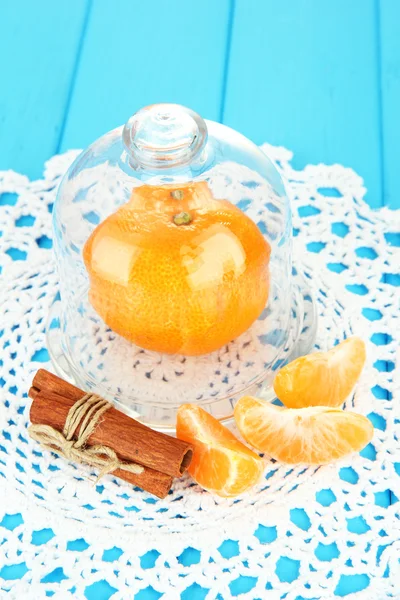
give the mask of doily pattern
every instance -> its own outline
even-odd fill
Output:
[[[112,599],[139,598],[146,588],[150,597],[168,599],[228,599],[242,593],[240,597],[296,600],[339,597],[349,581],[355,590],[354,598],[381,600],[398,595],[400,576],[400,518],[397,501],[400,496],[400,410],[396,400],[400,387],[396,353],[399,346],[399,216],[386,208],[374,213],[363,201],[363,181],[351,170],[339,166],[309,165],[302,171],[292,170],[290,151],[265,145],[264,150],[273,159],[286,181],[294,212],[294,254],[301,262],[317,303],[320,316],[316,347],[326,349],[347,335],[358,334],[368,342],[368,362],[355,394],[348,404],[370,417],[376,428],[373,442],[360,454],[333,465],[318,468],[290,467],[271,462],[263,482],[249,494],[235,500],[216,499],[185,478],[175,484],[170,497],[160,501],[107,475],[98,485],[88,470],[42,452],[26,435],[29,404],[26,394],[35,369],[47,365],[44,327],[51,302],[58,289],[51,251],[50,212],[60,178],[77,154],[73,151],[53,158],[47,163],[43,180],[33,182],[12,171],[0,172],[0,266],[3,280],[0,293],[0,446],[0,597],[41,599],[54,594],[58,598],[94,598],[98,585]]]

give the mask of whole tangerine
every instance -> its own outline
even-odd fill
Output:
[[[144,185],[134,189],[129,201],[96,227],[84,246],[83,255],[90,282],[89,299],[95,310],[113,331],[143,348],[171,354],[200,355],[215,351],[247,330],[265,308],[269,291],[269,266],[270,247],[254,222],[237,207],[228,201],[215,199],[205,181],[187,184],[158,186]]]

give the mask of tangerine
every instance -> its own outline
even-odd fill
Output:
[[[260,399],[248,396],[240,399],[236,405],[234,411],[235,421],[242,435],[249,444],[258,450],[267,454],[278,461],[291,464],[325,464],[341,458],[353,452],[359,451],[369,443],[373,435],[373,427],[370,421],[365,417],[356,413],[321,406],[298,409],[289,409],[277,406]]]
[[[252,487],[260,479],[264,466],[263,460],[236,438],[232,432],[225,427],[216,419],[200,407],[193,404],[184,404],[179,407],[177,415],[176,433],[178,438],[191,443],[194,447],[194,454],[188,470],[197,483],[207,490],[223,497],[231,497],[239,495]]]
[[[237,207],[228,201],[215,199],[205,181],[177,186],[158,186],[144,185],[133,190],[130,200],[96,227],[85,244],[83,255],[90,282],[89,299],[95,310],[112,330],[143,348],[173,354],[200,355],[214,351],[246,331],[262,312],[266,304],[269,291],[269,268],[270,247],[254,222]]]
[[[301,408],[311,406],[322,406],[337,407],[342,405],[351,392],[360,375],[366,360],[365,342],[357,337],[351,337],[326,352],[317,352],[298,358],[281,369],[275,377],[273,385],[275,393],[285,406],[289,408]]]

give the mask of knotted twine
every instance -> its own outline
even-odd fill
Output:
[[[79,463],[86,463],[101,470],[97,480],[107,474],[120,469],[136,474],[140,474],[144,471],[144,467],[133,462],[126,462],[120,461],[115,451],[111,447],[100,445],[86,446],[87,441],[98,425],[101,418],[112,406],[108,401],[95,394],[87,393],[70,408],[62,433],[50,426],[42,424],[31,425],[28,429],[30,437],[41,444],[46,449],[71,461]],[[74,437],[80,424],[80,429],[75,440]]]

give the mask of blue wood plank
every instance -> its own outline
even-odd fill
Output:
[[[238,129],[258,143],[266,141],[287,146],[295,152],[295,165],[300,166],[310,162],[340,163],[353,168],[364,177],[369,190],[368,201],[374,207],[381,206],[380,111],[378,88],[379,76],[375,11],[373,0],[335,0],[335,2],[316,0],[281,1],[269,0],[236,0],[224,118],[224,122]]]
[[[400,2],[396,0],[385,0],[380,3],[380,16],[378,13],[381,75],[382,109],[383,168],[383,185],[385,205],[395,208],[400,208],[399,162],[400,150]]]
[[[175,102],[185,104],[209,118],[218,119],[221,105],[230,4],[229,0],[193,2],[182,0],[148,0],[144,2],[125,0],[110,4],[107,0],[97,0],[93,5],[86,37],[61,147],[65,149],[85,146],[107,131],[125,122],[131,114],[144,105],[159,102]]]
[[[10,168],[24,173],[31,177],[39,177],[43,169],[43,164],[55,151],[60,133],[64,110],[74,68],[75,58],[85,18],[86,0],[71,0],[59,3],[52,0],[18,0],[14,2],[0,0],[0,72],[1,76],[0,109],[0,169]]]

